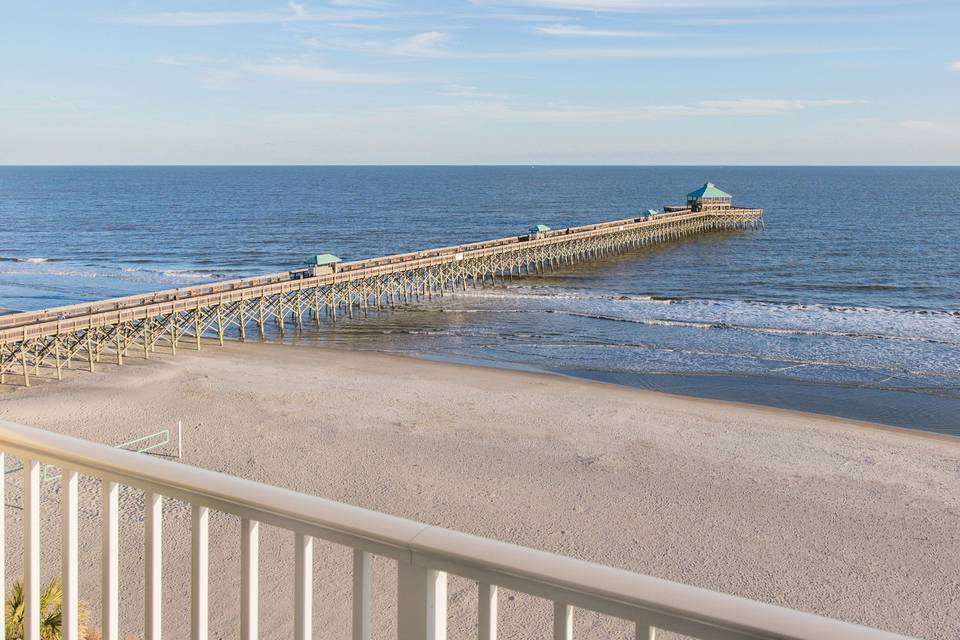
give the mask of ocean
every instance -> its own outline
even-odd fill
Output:
[[[960,435],[960,168],[732,167],[0,167],[0,309],[25,310],[292,268],[314,253],[333,253],[347,260],[517,234],[537,223],[560,227],[634,215],[648,208],[683,202],[685,194],[709,179],[733,195],[735,205],[764,207],[766,227],[759,231],[720,233],[648,248],[487,289],[312,329],[286,339],[306,344],[407,353],[429,358],[553,372],[670,392],[778,406]]]

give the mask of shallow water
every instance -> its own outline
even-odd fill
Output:
[[[766,208],[764,231],[717,234],[647,249],[495,288],[435,299],[431,303],[306,331],[297,341],[560,371],[648,386],[654,381],[697,395],[750,399],[750,379],[776,383],[776,401],[753,394],[758,402],[816,410],[818,387],[825,407],[845,405],[827,399],[842,389],[858,417],[960,434],[960,308],[960,168],[537,167],[263,167],[26,168],[0,167],[0,308],[32,309],[220,278],[282,270],[298,264],[306,255],[328,252],[350,259],[514,234],[535,223],[563,226],[631,215],[643,209],[681,201],[685,193],[709,178],[734,195],[736,204]],[[705,374],[725,384],[670,382]]]

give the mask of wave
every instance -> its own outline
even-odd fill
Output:
[[[172,278],[178,278],[201,279],[207,280],[214,279],[222,279],[239,278],[243,276],[235,274],[212,272],[206,272],[183,269],[171,269],[158,272],[163,275]]]
[[[960,318],[960,310],[950,310],[919,308],[871,307],[817,303],[790,302],[777,300],[753,299],[721,299],[679,296],[623,294],[577,289],[555,289],[551,287],[508,286],[492,290],[478,290],[470,294],[474,297],[497,298],[535,298],[565,300],[601,300],[648,303],[656,303],[668,305],[681,304],[701,304],[715,306],[734,304],[761,307],[778,307],[802,310],[825,309],[830,311],[846,313],[903,313],[921,315],[946,315]],[[864,285],[864,288],[882,288],[884,285]]]
[[[40,264],[50,262],[57,262],[61,261],[61,259],[44,257],[22,257],[0,256],[0,262],[10,262],[25,263]]]
[[[88,268],[82,265],[66,265],[62,259],[33,257],[29,258],[7,257],[0,256],[0,263],[9,263],[10,267],[0,270],[0,274],[11,275],[28,275],[32,277],[53,278],[110,279],[168,286],[172,284],[190,284],[201,281],[228,279],[244,277],[240,274],[184,268],[147,268],[139,266],[119,266],[115,268],[92,267]]]
[[[670,326],[701,329],[716,329],[746,331],[771,335],[821,337],[838,337],[925,342],[936,344],[956,344],[950,341],[920,336],[887,335],[878,333],[862,333],[850,331],[838,331],[803,329],[791,329],[731,324],[723,322],[708,322],[656,319],[634,319],[611,316],[569,312],[556,312],[584,318],[646,325],[651,326]]]
[[[616,294],[597,291],[517,287],[494,291],[478,291],[477,297],[486,310],[510,312],[520,311],[549,312],[607,321],[657,326],[671,326],[710,330],[729,330],[781,336],[853,338],[960,345],[960,310],[910,309],[759,301]]]

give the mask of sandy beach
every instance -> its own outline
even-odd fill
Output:
[[[130,357],[123,368],[105,364],[95,373],[70,371],[63,382],[0,388],[0,418],[113,445],[183,422],[184,462],[433,524],[924,638],[945,639],[960,636],[960,440],[781,410],[675,396],[560,377],[433,362],[398,356],[279,345],[234,343],[145,360]],[[167,500],[164,511],[164,629],[169,637],[186,637],[189,607],[189,507]],[[289,637],[292,626],[292,540],[268,529],[261,534],[261,619],[264,638]],[[215,516],[211,524],[211,638],[237,636],[234,601],[238,599],[239,525],[233,517]],[[349,638],[349,555],[343,548],[317,544],[315,622],[318,637]],[[121,615],[123,628],[136,635],[142,626],[142,493],[125,489],[121,496]],[[81,588],[86,601],[99,598],[98,486],[89,481],[81,485]],[[549,603],[504,592],[501,602],[501,637],[546,634]],[[375,638],[394,635],[395,567],[383,559],[375,562]],[[58,482],[44,483],[43,572],[49,578],[59,570]],[[20,479],[16,460],[8,460],[8,578],[20,573]],[[451,637],[471,637],[476,596],[473,583],[450,579]],[[577,618],[577,638],[628,637],[627,625],[583,614]]]

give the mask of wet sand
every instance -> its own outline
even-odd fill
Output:
[[[925,638],[954,638],[960,635],[960,440],[789,411],[676,396],[556,376],[424,361],[399,356],[274,345],[232,344],[143,361],[130,357],[123,369],[105,364],[95,373],[71,372],[63,382],[0,390],[0,417],[113,445],[184,422],[184,462],[434,524]],[[169,637],[186,637],[189,606],[189,507],[167,500],[164,511],[164,628]],[[211,525],[211,637],[237,636],[239,525],[233,517],[214,516]],[[292,626],[292,539],[268,528],[261,534],[262,637],[289,637]],[[319,637],[349,637],[349,552],[329,544],[316,546],[315,626]],[[142,623],[142,494],[124,489],[121,498],[121,584],[123,629],[138,633]],[[81,486],[81,587],[85,600],[99,600],[98,487],[88,481]],[[501,637],[546,636],[550,604],[504,593],[501,604]],[[395,568],[386,560],[375,561],[375,638],[394,635]],[[58,482],[44,484],[43,571],[53,577],[59,568]],[[451,636],[468,638],[475,623],[475,587],[464,580],[450,580]],[[8,577],[20,574],[20,474],[8,473]],[[577,638],[628,637],[626,625],[589,615],[577,616]]]

